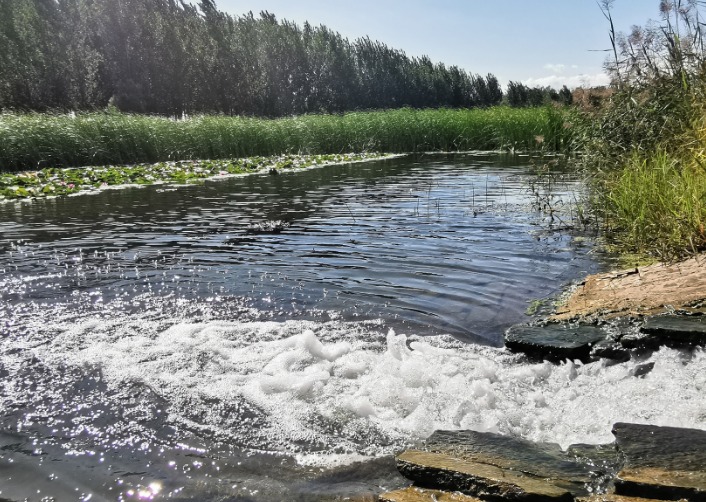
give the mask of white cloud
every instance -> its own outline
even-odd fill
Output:
[[[544,65],[544,68],[552,72],[552,73],[559,74],[563,73],[566,68],[567,68],[566,65],[562,64],[553,64],[549,63]]]
[[[522,83],[530,87],[540,86],[541,87],[549,86],[559,90],[564,84],[569,88],[584,87],[607,86],[610,82],[608,75],[602,72],[594,74],[580,74],[568,75],[556,74],[560,72],[556,72],[552,75],[543,77],[534,77],[523,80]]]
[[[569,65],[548,63],[543,66],[544,69],[548,70],[554,74],[562,74],[568,69],[576,70],[580,67],[575,64]]]

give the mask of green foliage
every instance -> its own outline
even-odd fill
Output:
[[[428,57],[410,58],[403,52],[367,38],[350,41],[326,27],[299,26],[287,21],[280,21],[269,12],[234,17],[218,11],[214,2],[207,0],[196,6],[182,0],[0,0],[0,110],[95,110],[111,105],[122,111],[180,117],[185,114],[214,113],[278,117],[296,114],[407,107],[458,107],[491,106],[499,103],[503,93],[494,75],[481,76],[431,61]]]
[[[560,93],[550,87],[529,87],[519,82],[509,81],[508,88],[506,94],[507,105],[514,107],[535,107],[540,106],[554,102],[566,105],[572,104],[571,93],[565,85]]]
[[[102,56],[97,47],[92,45],[92,17],[94,10],[91,2],[83,0],[42,1],[36,0],[2,0],[0,4],[0,108],[44,110],[54,108],[95,107],[108,99],[100,90]]]
[[[706,60],[702,32],[703,24],[700,12],[703,2],[675,0],[660,0],[659,7],[662,19],[658,22],[650,22],[646,27],[634,26],[630,34],[616,33],[613,27],[610,0],[602,0],[600,5],[610,25],[610,37],[613,57],[605,65],[612,78],[615,91],[610,101],[592,118],[597,122],[586,131],[588,149],[599,162],[620,162],[636,152],[649,155],[658,150],[677,151],[680,147],[684,136],[689,134],[693,122],[703,111],[701,104],[706,96]]]
[[[639,88],[625,86],[611,97],[610,101],[605,105],[586,122],[586,149],[592,160],[605,166],[620,164],[635,152],[649,155],[659,149],[664,149],[675,152],[681,148],[683,136],[690,131],[692,121],[698,116],[703,89],[693,89],[687,92],[682,91],[679,83],[668,79],[655,81],[651,86]]]
[[[568,112],[554,108],[518,109],[496,107],[488,109],[450,109],[428,110],[403,109],[374,112],[357,112],[340,115],[309,115],[277,119],[213,116],[199,116],[184,120],[116,113],[93,113],[76,115],[22,114],[0,114],[0,171],[14,171],[47,167],[120,164],[174,160],[232,158],[293,153],[322,154],[374,151],[399,152],[516,149],[524,150],[545,149],[556,151],[572,147],[572,129],[565,127],[571,118]]]
[[[577,137],[582,138],[586,153],[585,162],[594,171],[593,210],[602,217],[609,239],[621,252],[675,259],[706,249],[704,226],[706,222],[706,175],[703,158],[706,145],[704,130],[706,78],[706,54],[702,37],[701,2],[674,0],[659,1],[661,20],[643,27],[634,27],[629,35],[616,33],[613,28],[609,0],[603,0],[601,6],[611,28],[612,58],[606,65],[613,78],[614,93],[603,107],[586,115],[582,127],[577,127]]]

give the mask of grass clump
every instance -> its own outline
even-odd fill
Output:
[[[406,109],[350,113],[339,115],[308,115],[278,119],[216,116],[196,116],[182,121],[161,117],[115,113],[91,113],[75,115],[29,114],[0,114],[0,171],[9,172],[50,167],[144,163],[184,160],[234,158],[288,154],[328,154],[380,151],[399,153],[426,151],[489,150],[508,148],[525,150],[569,148],[572,144],[572,130],[564,126],[569,118],[567,112],[553,107],[519,109],[498,107],[489,109],[425,110]]]
[[[639,256],[653,256],[669,261],[706,249],[706,176],[703,167],[691,159],[677,157],[662,150],[645,156],[634,153],[621,168],[603,174],[598,181],[597,202],[602,207],[612,243],[618,245],[622,252],[634,253]]]
[[[661,139],[642,137],[643,141],[632,143],[633,147],[618,155],[604,153],[590,159],[588,163],[594,173],[591,177],[592,207],[603,224],[609,246],[620,254],[635,257],[637,261],[644,262],[656,259],[674,261],[706,250],[706,236],[703,229],[706,224],[706,158],[702,152],[706,151],[706,134],[699,134],[692,123],[680,124],[678,129],[662,133]],[[706,110],[700,110],[694,101],[690,115],[681,119],[700,116],[706,120]],[[661,124],[672,118],[659,118]]]
[[[606,227],[608,245],[621,254],[644,261],[656,258],[669,261],[706,251],[706,153],[706,46],[703,35],[703,3],[666,0],[659,1],[660,21],[636,28],[628,35],[613,33],[610,12],[611,0],[603,0],[599,3],[610,24],[613,59],[607,62],[607,68],[613,78],[613,93],[606,105],[596,113],[585,116],[580,136],[584,144],[586,164],[592,174],[592,208]]]

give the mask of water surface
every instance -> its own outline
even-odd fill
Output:
[[[500,346],[502,329],[521,320],[529,300],[555,293],[562,285],[595,267],[559,220],[552,221],[532,208],[537,198],[530,190],[527,158],[469,155],[452,157],[425,157],[316,169],[293,174],[238,177],[179,188],[163,186],[105,191],[95,195],[7,204],[0,207],[0,245],[5,251],[0,267],[5,271],[0,292],[3,301],[17,306],[29,302],[66,302],[67,297],[89,295],[94,303],[136,298],[140,295],[232,304],[265,312],[267,318],[384,319],[385,325],[409,332],[429,334],[449,333],[470,341]],[[550,186],[539,186],[563,209],[572,205],[578,183],[570,175],[558,176]],[[282,233],[258,233],[271,221],[281,221]]]
[[[642,378],[634,378],[634,364],[529,364],[499,348],[504,328],[523,319],[529,300],[554,294],[572,280],[597,269],[589,237],[571,228],[572,204],[581,185],[569,172],[538,182],[527,158],[477,154],[398,159],[283,174],[228,178],[185,187],[161,186],[104,191],[94,195],[0,205],[0,377],[0,497],[12,500],[340,500],[406,485],[394,470],[393,453],[441,428],[487,430],[558,443],[611,441],[610,426],[616,420],[699,427],[706,421],[706,405],[700,397],[706,384],[706,360],[701,352],[686,354],[664,349],[654,355],[655,369]],[[280,233],[260,233],[269,221],[282,221]],[[552,216],[536,208],[548,204],[559,211]]]

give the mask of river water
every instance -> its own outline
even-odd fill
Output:
[[[406,484],[395,472],[392,454],[441,428],[487,430],[558,443],[610,441],[610,425],[617,420],[699,427],[706,423],[706,405],[700,397],[706,382],[706,361],[701,352],[657,351],[654,370],[642,378],[634,377],[634,364],[530,364],[502,350],[502,330],[524,319],[529,300],[557,294],[571,281],[599,269],[589,237],[572,228],[580,183],[571,173],[536,178],[529,159],[488,153],[394,159],[281,174],[223,178],[200,185],[128,188],[59,199],[6,203],[0,206],[0,377],[0,500],[336,500],[366,496]]]

